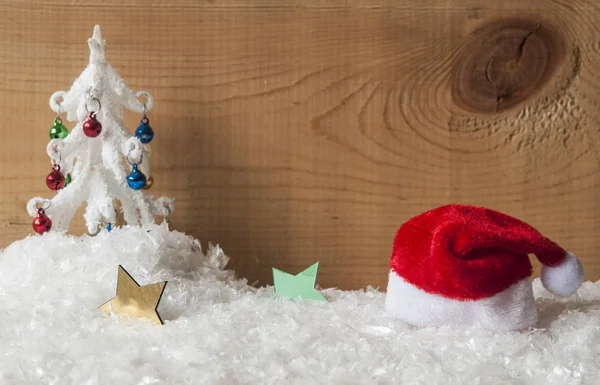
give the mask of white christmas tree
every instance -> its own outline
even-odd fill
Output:
[[[120,200],[124,220],[128,225],[145,227],[155,223],[155,216],[169,217],[173,209],[173,199],[164,197],[154,199],[142,191],[150,187],[153,179],[146,179],[150,174],[150,148],[148,144],[154,135],[146,115],[152,109],[153,99],[150,94],[144,91],[133,93],[116,71],[105,59],[105,42],[102,38],[100,28],[96,25],[88,42],[90,50],[89,64],[74,82],[68,92],[62,91],[55,92],[50,99],[50,106],[58,115],[50,135],[55,138],[47,144],[47,152],[53,165],[53,171],[48,175],[47,183],[50,188],[59,192],[51,199],[33,197],[27,204],[28,215],[35,217],[34,228],[38,233],[68,230],[72,218],[83,202],[88,201],[84,216],[89,234],[96,233],[102,223],[114,223],[116,219],[115,199]],[[123,124],[124,108],[142,114],[141,124],[134,136]],[[78,122],[68,135],[60,119],[61,113],[66,113],[67,120]],[[137,98],[145,98],[143,103]]]

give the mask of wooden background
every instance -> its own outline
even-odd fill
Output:
[[[152,144],[153,195],[168,194],[176,198],[175,227],[207,242],[219,243],[232,259],[230,266],[251,282],[271,283],[271,266],[297,273],[318,259],[322,261],[318,282],[323,287],[362,288],[368,285],[385,288],[392,239],[399,225],[410,217],[435,206],[455,202],[489,206],[524,219],[584,259],[587,280],[600,279],[600,177],[599,170],[600,76],[600,5],[594,0],[240,0],[0,1],[0,144],[0,248],[33,232],[24,204],[34,195],[51,196],[43,180],[51,167],[45,149],[54,114],[47,105],[52,91],[67,90],[88,62],[87,40],[95,23],[101,24],[110,62],[135,91],[145,89],[157,99],[150,116],[157,135]],[[140,117],[130,113],[126,119],[133,132]],[[82,218],[78,215],[72,233],[83,232]]]

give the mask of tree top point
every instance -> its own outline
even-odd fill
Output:
[[[95,25],[93,31],[92,39],[99,41],[103,41],[102,40],[101,30],[99,25]]]
[[[106,43],[103,39],[101,33],[100,26],[95,24],[92,37],[88,39],[88,44],[90,48],[90,63],[97,64],[106,63],[106,60],[104,52]]]

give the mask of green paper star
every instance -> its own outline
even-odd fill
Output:
[[[275,294],[281,297],[286,297],[293,300],[295,299],[324,301],[328,301],[315,288],[316,277],[318,272],[319,262],[318,262],[296,275],[292,275],[277,269],[273,268],[273,275]]]

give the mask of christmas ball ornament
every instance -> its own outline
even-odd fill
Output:
[[[90,113],[87,118],[84,122],[82,126],[83,131],[86,136],[93,138],[99,136],[102,131],[102,126],[100,122],[96,118],[96,113]]]
[[[66,175],[64,187],[68,186],[71,183],[72,179],[71,174],[69,173]]]
[[[53,167],[51,172],[47,175],[46,179],[46,183],[48,187],[52,190],[58,190],[62,189],[65,185],[66,179],[64,175],[60,170],[60,166],[56,163]]]
[[[138,166],[137,164],[133,164],[131,173],[127,176],[127,182],[130,188],[134,190],[138,190],[142,189],[145,185],[147,180],[146,181],[146,176],[140,171],[138,170]]]
[[[54,120],[54,124],[49,133],[50,139],[63,139],[68,136],[68,131],[66,127],[62,124],[62,120],[58,117]]]
[[[107,232],[110,232],[112,229],[112,223],[110,222],[106,222],[103,220],[102,219],[99,225],[99,228],[102,229],[106,229]]]
[[[154,133],[149,123],[149,119],[145,116],[141,119],[141,122],[135,133],[136,137],[143,143],[146,144],[151,142],[154,136]]]
[[[410,324],[418,326],[475,326],[496,331],[522,330],[534,326],[537,322],[537,309],[533,294],[531,279],[532,267],[528,254],[534,254],[542,265],[541,280],[543,286],[554,295],[564,297],[574,294],[583,283],[583,268],[578,258],[541,234],[531,226],[511,216],[486,208],[455,204],[440,207],[414,217],[401,226],[394,239],[385,304],[386,311]]]
[[[52,222],[48,216],[47,216],[42,208],[38,209],[37,215],[33,222],[33,228],[36,233],[41,234],[50,231],[50,230],[52,226]]]
[[[147,190],[151,188],[153,186],[154,180],[152,176],[150,176],[146,181],[145,185],[144,185],[143,189]]]

